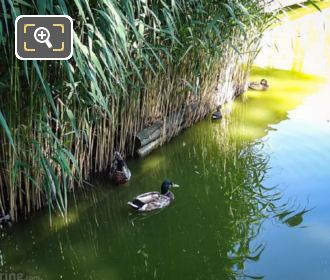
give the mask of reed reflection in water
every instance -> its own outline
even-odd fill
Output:
[[[241,277],[258,277],[263,275],[257,272],[247,275],[245,267],[247,262],[259,262],[265,247],[263,240],[256,240],[265,220],[281,221],[288,226],[301,226],[299,219],[309,208],[298,206],[281,199],[282,195],[275,185],[263,185],[269,169],[269,155],[264,152],[264,140],[262,136],[268,133],[270,124],[280,122],[287,114],[271,114],[256,123],[247,117],[260,105],[262,97],[251,94],[238,100],[232,107],[232,111],[221,123],[213,123],[207,120],[186,131],[167,145],[163,147],[144,160],[134,160],[129,163],[134,176],[127,188],[114,188],[106,176],[95,178],[94,183],[96,187],[81,195],[78,207],[70,210],[68,224],[56,218],[52,229],[48,229],[48,217],[44,215],[34,219],[33,223],[26,222],[13,227],[1,240],[4,262],[2,269],[12,271],[23,271],[27,273],[40,275],[44,279],[146,279],[233,279]],[[131,212],[125,203],[137,194],[147,191],[158,190],[162,179],[167,177],[180,184],[182,188],[175,190],[176,199],[171,206],[152,215],[141,215]],[[253,139],[250,129],[242,129],[242,122],[250,122],[251,126],[258,127]],[[277,110],[277,107],[271,107],[267,110]]]

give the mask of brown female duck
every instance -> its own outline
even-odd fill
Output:
[[[257,91],[266,91],[269,87],[269,85],[266,79],[263,79],[259,82],[253,82],[249,83],[249,89],[251,89]]]
[[[123,159],[119,152],[116,151],[114,154],[114,159],[111,166],[110,171],[110,176],[112,180],[115,184],[120,185],[125,183],[129,181],[131,177],[131,173],[127,165]]]

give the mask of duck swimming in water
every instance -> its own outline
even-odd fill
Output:
[[[174,199],[174,195],[170,190],[170,188],[175,187],[179,187],[179,185],[174,184],[174,183],[167,180],[164,180],[161,186],[161,192],[150,192],[142,194],[138,196],[128,203],[131,207],[137,210],[142,212],[146,211],[150,211],[158,209],[164,208],[170,204]]]
[[[218,106],[217,107],[217,111],[212,114],[212,120],[220,120],[222,117],[221,109],[221,105],[220,105]]]
[[[131,173],[127,165],[123,159],[119,152],[116,151],[114,154],[114,159],[111,166],[110,171],[110,176],[113,182],[118,185],[123,184],[129,181],[131,177]]]
[[[249,83],[249,89],[251,89],[257,91],[266,91],[269,87],[268,83],[266,79],[263,79],[259,82],[253,82]]]

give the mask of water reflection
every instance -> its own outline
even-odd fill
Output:
[[[246,95],[242,96],[240,102],[233,103],[233,111],[234,117],[230,117],[227,124],[232,126],[230,129],[232,134],[236,137],[240,137],[252,141],[266,136],[268,132],[274,130],[274,125],[288,118],[288,113],[295,108],[303,103],[304,100],[308,95],[315,94],[324,86],[325,79],[316,76],[289,71],[270,68],[265,68],[254,67],[251,80],[259,80],[266,77],[272,87],[265,93],[261,92],[250,92]]]
[[[132,171],[135,175],[128,188],[115,188],[110,185],[107,177],[96,178],[94,183],[99,187],[83,195],[78,208],[70,209],[68,225],[55,221],[53,229],[47,227],[46,217],[41,217],[30,223],[15,226],[2,240],[5,262],[2,269],[13,271],[23,271],[29,274],[40,275],[44,279],[144,279],[235,279],[241,277],[260,277],[261,275],[246,275],[245,262],[257,262],[266,246],[261,242],[254,244],[264,221],[272,217],[291,226],[305,213],[290,209],[280,201],[281,195],[274,186],[264,186],[264,180],[269,168],[269,156],[264,153],[264,142],[257,138],[253,141],[243,133],[236,134],[237,126],[241,126],[241,114],[249,114],[249,110],[253,110],[253,96],[249,100],[239,101],[225,123],[202,122],[150,156],[150,160],[130,162]],[[164,177],[175,179],[183,188],[176,190],[176,200],[170,207],[150,215],[133,214],[126,205],[127,201],[138,193],[158,189],[161,182]],[[268,120],[258,123],[260,130],[266,131]],[[273,122],[279,122],[283,114],[278,114],[276,118]]]
[[[276,217],[283,223],[291,227],[296,227],[301,225],[302,224],[304,215],[310,211],[312,210],[310,209],[303,209],[297,213],[296,214],[294,210],[286,210],[281,213],[277,214]]]

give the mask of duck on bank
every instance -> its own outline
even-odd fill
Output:
[[[249,89],[257,91],[264,91],[268,90],[269,86],[268,81],[265,79],[261,79],[261,81],[259,82],[253,82],[249,83]]]
[[[220,120],[222,117],[221,109],[221,105],[220,105],[218,106],[217,107],[216,113],[215,111],[212,115],[212,120]]]
[[[120,153],[116,151],[114,154],[114,159],[111,165],[110,171],[110,175],[111,179],[115,184],[119,185],[124,184],[130,180],[131,176],[131,172],[128,167]]]
[[[173,187],[179,187],[179,185],[175,184],[172,182],[168,180],[164,180],[161,186],[161,192],[150,192],[142,194],[134,198],[132,201],[128,202],[128,205],[137,210],[142,212],[155,210],[167,207],[174,199],[175,197],[173,193],[169,190]]]

